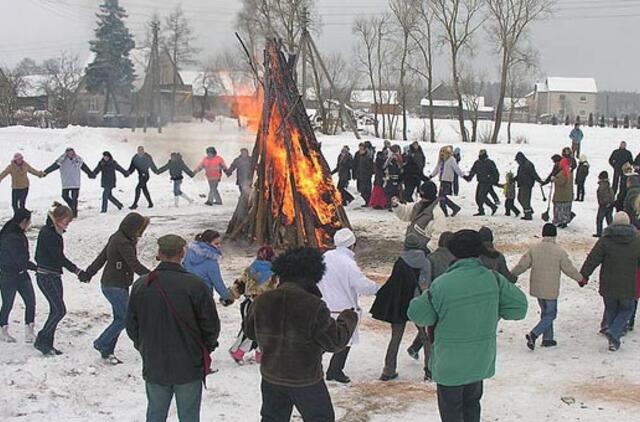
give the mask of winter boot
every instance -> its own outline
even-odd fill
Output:
[[[136,210],[138,207],[138,205],[134,203],[135,204],[133,204],[128,208],[131,210]]]
[[[484,211],[480,211],[472,215],[475,217],[479,216],[483,216],[485,215]]]
[[[16,339],[9,334],[8,325],[7,325],[0,327],[0,340],[4,342],[11,343],[15,343]]]
[[[494,216],[498,210],[498,206],[497,205],[493,207],[492,210],[491,215]]]
[[[535,343],[537,339],[538,336],[532,332],[528,334],[525,337],[527,341],[527,346],[529,349],[533,351],[535,348]]]
[[[532,218],[532,214],[530,213],[525,213],[523,217],[521,219],[525,221],[530,221],[534,218]]]
[[[347,384],[351,382],[350,378],[345,374],[341,371],[340,373],[328,375],[326,377],[327,381],[335,381],[342,384]]]
[[[30,324],[25,325],[25,335],[24,339],[25,343],[29,344],[33,344],[35,342],[36,336],[34,328],[34,323],[30,323]]]
[[[414,349],[412,348],[414,347],[409,347],[407,350],[408,355],[413,359],[415,360],[419,360],[419,352]]]
[[[541,347],[553,347],[557,346],[557,341],[553,340],[543,340],[541,344]]]
[[[116,355],[111,354],[104,358],[105,362],[106,363],[115,366],[123,363],[124,362],[115,356]]]
[[[240,365],[244,365],[244,355],[245,353],[240,349],[234,350],[236,351],[229,350],[230,355],[235,362]]]
[[[379,379],[380,381],[384,381],[384,382],[393,380],[398,378],[399,374],[396,372],[395,373],[390,375],[384,374],[381,375]]]

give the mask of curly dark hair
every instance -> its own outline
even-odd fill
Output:
[[[299,247],[297,248],[290,248],[276,258],[273,263],[272,270],[274,274],[278,276],[281,282],[310,281],[317,284],[322,278],[325,272],[326,268],[321,251],[317,248],[305,247]]]

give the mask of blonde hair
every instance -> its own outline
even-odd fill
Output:
[[[49,213],[51,217],[54,221],[60,221],[66,219],[73,219],[73,213],[71,209],[67,206],[63,205],[56,201],[53,204],[51,209]]]

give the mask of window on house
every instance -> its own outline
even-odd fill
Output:
[[[581,96],[580,99],[581,102],[587,102],[587,97],[585,96]]]

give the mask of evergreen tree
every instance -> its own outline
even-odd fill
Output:
[[[617,116],[614,115],[613,122],[613,128],[618,128],[618,120]]]
[[[590,113],[588,119],[588,125],[589,127],[593,127],[594,125],[594,117],[593,113]]]
[[[111,99],[117,113],[120,113],[117,96],[128,96],[133,86],[134,76],[134,67],[129,55],[130,51],[136,46],[129,29],[125,26],[123,19],[127,17],[125,9],[119,6],[118,0],[104,0],[97,15],[98,21],[98,26],[95,31],[96,39],[90,42],[90,49],[95,55],[95,60],[87,67],[87,86],[90,92],[103,92],[105,96],[104,113],[108,112]]]
[[[599,126],[602,128],[606,127],[605,126],[605,116],[603,115],[600,116],[600,121]]]
[[[570,116],[567,114],[565,118],[565,125],[567,125],[567,126],[571,124]]]
[[[626,130],[627,129],[630,127],[630,120],[629,115],[625,115],[624,117],[623,126]]]

